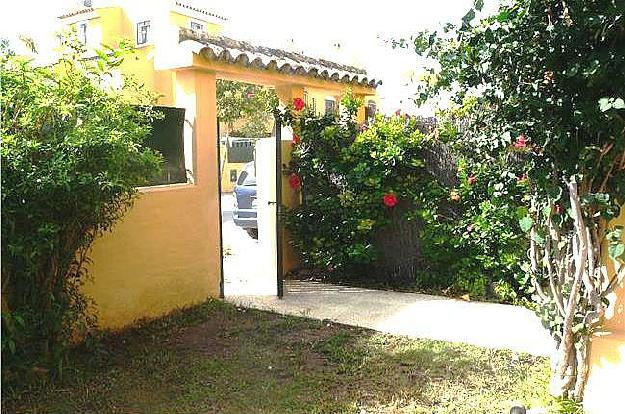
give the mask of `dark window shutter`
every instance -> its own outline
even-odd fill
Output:
[[[152,180],[151,185],[182,183],[187,183],[184,152],[184,128],[185,108],[162,107],[160,106],[153,108],[164,115],[163,119],[159,119],[154,121],[151,133],[145,140],[144,145],[161,153],[164,159],[161,175]]]

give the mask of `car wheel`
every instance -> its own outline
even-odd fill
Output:
[[[253,238],[254,239],[258,239],[258,229],[256,228],[248,228],[246,230],[249,236]]]

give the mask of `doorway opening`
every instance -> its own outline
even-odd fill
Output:
[[[274,91],[265,87],[224,80],[218,81],[217,100],[219,116],[217,130],[218,134],[220,198],[221,203],[222,293],[223,297],[267,295],[272,296],[282,296],[282,280],[280,222],[279,216],[281,181],[280,140],[280,126],[270,111],[277,102]]]

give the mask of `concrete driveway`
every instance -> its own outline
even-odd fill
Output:
[[[230,296],[227,300],[240,306],[273,311],[278,313],[312,318],[368,328],[387,333],[413,337],[466,343],[489,348],[506,349],[537,355],[549,356],[555,348],[555,344],[534,313],[523,307],[491,303],[471,302],[430,295],[373,290],[299,281],[285,281],[285,296],[282,300],[274,296]]]

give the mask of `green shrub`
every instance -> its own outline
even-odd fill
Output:
[[[485,13],[483,0],[475,0],[474,5],[457,24],[448,24],[440,31],[419,34],[414,41],[415,50],[422,56],[427,81],[420,85],[420,100],[450,98],[456,102],[466,101],[466,97],[473,96],[472,109],[466,113],[462,134],[456,135],[446,127],[443,132],[450,144],[465,157],[472,171],[497,173],[488,178],[489,186],[498,191],[512,188],[509,180],[522,171],[526,188],[522,206],[517,207],[518,226],[526,235],[527,242],[521,245],[522,268],[531,285],[533,302],[557,343],[553,364],[551,391],[554,395],[579,401],[583,398],[589,367],[590,344],[593,333],[600,332],[609,304],[610,293],[625,277],[625,248],[623,227],[610,220],[618,216],[625,201],[625,81],[625,40],[624,3],[607,0],[514,0],[502,2],[492,14]],[[509,217],[515,217],[510,208],[517,204],[506,202]],[[485,201],[497,201],[494,195]]]
[[[434,135],[423,135],[417,119],[399,115],[388,117],[377,116],[373,122],[358,128],[354,120],[356,104],[347,96],[343,102],[349,109],[339,117],[330,115],[319,117],[309,112],[288,111],[283,116],[299,138],[295,144],[290,169],[302,182],[303,204],[287,213],[286,221],[295,245],[306,265],[326,270],[328,277],[335,280],[362,278],[371,281],[421,289],[451,290],[455,293],[467,293],[475,297],[496,297],[501,300],[513,301],[524,295],[524,282],[519,263],[520,247],[526,244],[518,227],[515,201],[521,196],[523,189],[516,177],[509,177],[509,188],[492,187],[488,176],[498,170],[470,171],[463,160],[452,174],[457,177],[457,186],[446,187],[430,168],[426,168],[426,150],[437,144]],[[404,220],[418,220],[419,227],[420,266],[409,280],[392,280],[375,272],[371,264],[377,263],[382,255],[375,236],[388,230],[393,213],[401,214]],[[385,205],[385,196],[398,201],[394,206]],[[475,183],[467,178],[472,175],[476,177]]]
[[[80,48],[71,47],[56,65],[38,68],[25,58],[4,55],[0,60],[2,123],[2,364],[5,376],[34,366],[58,374],[62,369],[67,347],[78,332],[93,325],[95,320],[89,309],[89,302],[80,291],[86,277],[89,249],[95,238],[112,227],[131,205],[136,194],[136,186],[144,184],[159,169],[160,155],[141,146],[155,115],[149,106],[135,106],[152,102],[151,98],[127,80],[121,90],[106,86],[112,75],[111,70],[121,63],[125,49],[101,51],[96,60],[82,60]]]

